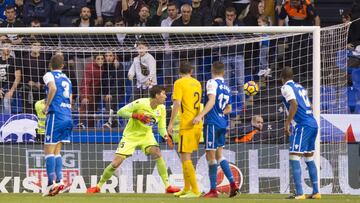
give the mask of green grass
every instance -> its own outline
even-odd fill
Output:
[[[116,203],[118,202],[125,203],[175,203],[179,202],[186,203],[234,203],[238,202],[245,203],[278,203],[295,202],[300,200],[286,200],[287,195],[271,194],[261,194],[257,195],[251,194],[241,194],[231,199],[226,196],[222,196],[217,199],[206,199],[202,198],[190,199],[184,199],[176,198],[169,194],[98,194],[93,195],[81,194],[73,194],[63,193],[65,194],[60,194],[54,197],[43,197],[39,194],[0,194],[0,203],[41,203],[45,202],[56,203]],[[344,195],[323,195],[322,200],[301,200],[301,202],[324,202],[335,203],[346,202],[351,203],[360,202],[360,196]]]

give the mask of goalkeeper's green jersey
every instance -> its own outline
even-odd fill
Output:
[[[152,132],[153,125],[157,124],[159,133],[163,138],[166,133],[166,112],[165,105],[158,105],[156,109],[152,109],[150,105],[150,98],[143,98],[134,101],[118,110],[117,115],[124,118],[128,118],[129,120],[127,124],[123,133],[124,136],[138,136],[153,135],[153,130]],[[152,121],[148,124],[145,124],[138,120],[132,118],[132,113],[137,113],[141,114],[142,113],[151,117]]]
[[[45,124],[46,116],[43,112],[43,110],[45,107],[45,99],[41,100],[40,100],[35,103],[35,108],[38,119],[38,123],[37,132],[38,134],[43,135],[45,134]]]

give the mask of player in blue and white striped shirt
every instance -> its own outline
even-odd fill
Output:
[[[301,199],[309,198],[316,199],[320,199],[321,197],[318,187],[318,182],[317,169],[314,161],[313,154],[315,147],[315,142],[318,132],[318,125],[313,115],[311,104],[307,95],[307,91],[299,84],[293,81],[293,72],[291,68],[285,67],[281,73],[281,80],[284,85],[281,87],[282,99],[288,114],[285,124],[285,134],[290,137],[290,141],[289,154],[295,186],[296,194],[290,198]],[[302,185],[300,160],[304,155],[307,166],[313,189],[313,193],[307,197],[303,194]],[[292,133],[290,130],[291,123],[294,127]]]
[[[206,93],[208,98],[205,106],[203,110],[194,120],[194,124],[199,123],[205,115],[204,128],[206,155],[209,166],[210,190],[204,197],[208,198],[217,197],[218,195],[216,189],[218,162],[229,181],[231,186],[230,197],[235,196],[238,192],[238,187],[235,182],[228,161],[223,157],[222,152],[223,147],[225,144],[225,139],[226,129],[228,125],[228,119],[226,115],[231,113],[231,93],[230,89],[224,80],[224,64],[218,61],[213,63],[212,68],[212,78],[207,82],[206,89]]]
[[[64,184],[62,180],[62,160],[60,152],[61,151],[62,143],[70,142],[70,135],[72,130],[73,124],[71,113],[72,86],[71,82],[65,74],[61,71],[64,66],[64,58],[60,55],[55,55],[51,58],[50,65],[52,71],[46,73],[43,77],[44,82],[46,85],[46,91],[47,95],[44,113],[47,115],[45,127],[46,129],[45,134],[44,145],[46,168],[48,179],[48,186],[42,196],[52,196],[57,194],[64,188]]]

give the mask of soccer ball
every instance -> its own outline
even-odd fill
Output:
[[[243,87],[244,89],[245,94],[249,96],[253,96],[257,94],[259,90],[259,88],[258,83],[257,85],[254,81],[250,81],[246,83],[245,83]]]

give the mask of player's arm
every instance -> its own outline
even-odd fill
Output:
[[[173,128],[174,122],[181,105],[181,101],[179,100],[173,100],[173,108],[172,110],[170,119],[168,127],[168,133],[171,135],[173,131]]]
[[[286,120],[287,121],[285,122],[290,124],[294,117],[297,111],[297,107],[298,105],[296,100],[294,99],[293,99],[289,101],[290,104],[289,113]]]
[[[135,113],[136,110],[142,105],[140,101],[135,101],[125,106],[118,110],[117,115],[123,118],[129,119],[130,118],[136,119],[146,124],[150,122],[151,121],[151,117],[148,116],[143,114],[144,113]]]
[[[290,125],[297,111],[297,107],[298,105],[297,103],[295,94],[293,90],[290,86],[286,85],[285,85],[281,88],[281,92],[286,101],[290,104],[290,106],[287,118],[285,122],[285,135],[289,136],[291,134],[290,129]]]
[[[193,121],[193,125],[194,123],[195,125],[199,123],[208,112],[210,112],[213,107],[214,107],[216,99],[216,95],[210,94],[208,94],[208,100],[204,108],[199,114],[199,115],[196,116]]]
[[[194,118],[193,123],[194,124],[198,124],[207,113],[211,111],[211,110],[214,106],[216,101],[216,94],[217,86],[218,86],[215,80],[212,79],[208,81],[206,85],[208,100],[203,110]]]
[[[173,128],[174,122],[181,106],[181,102],[183,94],[182,93],[181,85],[177,80],[174,84],[174,88],[172,97],[173,101],[173,108],[171,114],[169,123],[168,128],[168,133],[171,135],[173,131]]]
[[[133,113],[137,107],[139,101],[133,101],[135,102],[131,102],[131,103],[126,105],[118,110],[117,115],[123,118],[127,119],[131,118]]]
[[[9,92],[9,99],[12,98],[13,94],[16,90],[19,84],[20,84],[21,78],[21,71],[22,70],[19,69],[15,70],[15,79],[13,83]]]
[[[223,114],[226,115],[231,113],[232,111],[232,106],[230,103],[229,106],[228,104],[224,110],[223,109]]]
[[[70,105],[74,104],[72,103],[73,99],[73,95],[71,93],[70,95],[70,99],[69,97],[70,103]]]
[[[160,111],[160,115],[161,113],[160,119],[158,123],[158,130],[160,135],[166,140],[169,147],[171,150],[174,147],[173,142],[171,136],[168,135],[166,128],[166,110],[164,105],[163,104]]]
[[[166,113],[165,106],[162,106],[161,110],[160,111],[160,115],[161,113],[160,119],[158,123],[158,130],[160,135],[164,138],[166,138],[167,134],[166,127]]]
[[[56,93],[57,88],[56,88],[54,76],[49,72],[43,76],[43,78],[44,82],[48,88],[48,92],[47,96],[44,110],[43,110],[46,115],[48,110],[48,109]]]

